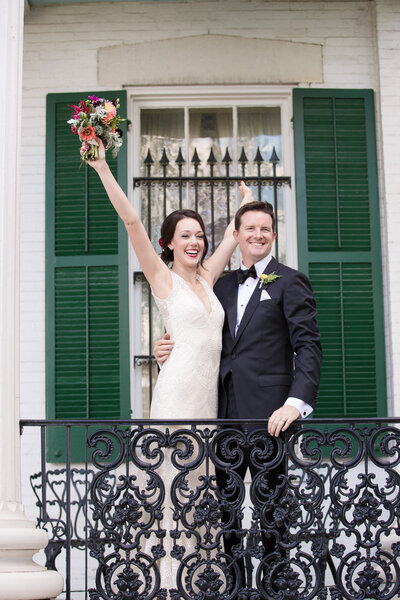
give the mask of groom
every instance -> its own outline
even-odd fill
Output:
[[[214,290],[225,311],[219,383],[219,418],[269,418],[268,430],[270,434],[276,436],[300,416],[305,417],[312,412],[316,402],[322,356],[313,291],[307,277],[300,272],[280,264],[270,255],[275,236],[275,216],[271,204],[263,202],[252,202],[241,207],[236,214],[234,236],[240,247],[242,258],[242,268],[238,271],[230,273],[218,281]]]
[[[322,355],[313,291],[307,277],[300,272],[280,264],[271,256],[271,248],[276,236],[274,208],[268,203],[253,202],[241,207],[236,214],[234,236],[240,247],[242,258],[241,269],[228,274],[217,282],[214,290],[225,311],[219,381],[219,418],[234,419],[268,419],[268,434],[276,437],[300,417],[305,417],[311,413],[316,403]],[[259,432],[253,438],[251,433],[238,441],[242,461],[233,468],[237,477],[243,480],[248,468],[251,474],[253,503],[261,513],[262,541],[265,556],[276,551],[275,535],[284,536],[282,525],[274,523],[274,510],[279,502],[282,477],[285,471],[282,456],[278,456],[278,446],[272,447]],[[241,530],[240,522],[235,517],[241,506],[236,504],[241,487],[230,473],[230,469],[218,471],[218,484],[223,495],[233,489],[227,497],[229,510],[224,512],[224,521],[231,524],[232,529]],[[244,543],[233,533],[225,538],[225,549],[231,556]],[[238,553],[236,561],[241,573],[242,586],[245,584],[244,562]],[[263,450],[269,448],[269,456],[257,459],[256,446]],[[271,464],[271,468],[264,468],[263,461]]]
[[[226,275],[217,282],[214,290],[225,311],[220,368],[218,417],[225,419],[268,419],[268,434],[278,436],[300,417],[305,417],[311,413],[316,402],[322,356],[314,296],[308,278],[302,273],[277,262],[271,255],[271,249],[276,236],[274,208],[268,203],[255,201],[244,205],[236,212],[234,236],[240,247],[242,258],[241,269]],[[277,490],[284,470],[278,464],[267,472],[260,464],[257,468],[257,455],[252,454],[253,445],[244,443],[240,448],[244,459],[237,466],[217,474],[220,491],[232,489],[231,471],[235,472],[235,476],[244,479],[248,467],[255,483],[253,501],[258,494],[262,505],[262,490]],[[172,342],[166,339],[155,343],[155,354],[158,362],[164,362],[173,346]],[[226,551],[233,556],[241,543],[239,537],[232,534],[224,540]],[[241,509],[239,504],[223,520],[230,523],[230,529],[242,529],[233,514]],[[263,536],[265,555],[275,550],[273,536]],[[240,495],[239,485],[231,494],[232,509]],[[264,515],[268,528],[273,522],[273,509]],[[237,561],[244,585],[244,562],[240,557]],[[279,492],[270,501],[272,505],[278,501]],[[274,463],[274,450],[267,461]]]

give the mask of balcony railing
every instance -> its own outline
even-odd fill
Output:
[[[276,439],[267,435],[264,421],[200,421],[196,422],[124,421],[21,421],[24,456],[31,467],[37,459],[37,469],[30,475],[30,495],[24,502],[36,514],[38,525],[47,529],[50,539],[43,562],[65,574],[65,599],[116,600],[177,599],[304,600],[353,600],[398,598],[400,593],[400,419],[360,420],[309,420],[297,424]],[[46,460],[47,439],[56,432],[64,432],[66,460],[61,464]],[[71,463],[72,445],[75,456],[81,451],[81,463]],[[82,432],[82,449],[76,448],[77,430]],[[247,462],[253,475],[241,479]]]

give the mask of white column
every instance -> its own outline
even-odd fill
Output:
[[[62,591],[62,577],[56,572],[47,570],[33,561],[32,556],[47,544],[47,532],[35,528],[35,523],[27,520],[21,500],[19,413],[19,246],[20,144],[24,0],[2,0],[0,26],[0,104],[3,108],[0,112],[0,316],[0,505],[0,600],[36,600],[54,598]]]
[[[400,244],[399,237],[400,215],[400,181],[399,158],[400,112],[400,5],[398,0],[377,0],[375,4],[376,16],[376,27],[377,65],[379,80],[378,101],[380,102],[383,175],[381,185],[381,194],[385,201],[382,218],[386,225],[383,237],[384,247],[385,283],[388,294],[386,310],[388,325],[386,333],[388,370],[388,391],[392,400],[389,406],[389,415],[400,415],[400,304],[399,300],[400,288]]]

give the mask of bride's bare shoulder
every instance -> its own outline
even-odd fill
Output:
[[[210,286],[211,287],[213,287],[214,281],[213,283],[213,278],[210,272],[205,268],[201,266],[197,269],[197,274],[203,278]]]

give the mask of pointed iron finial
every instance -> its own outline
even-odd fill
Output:
[[[279,157],[277,156],[275,146],[273,146],[273,150],[270,157],[269,162],[269,163],[274,164],[278,164],[280,161]]]
[[[264,160],[261,154],[259,147],[258,146],[256,155],[253,162],[261,164],[260,163],[264,162]]]
[[[179,150],[175,163],[181,166],[185,163],[185,161],[182,154],[181,149],[180,147]]]
[[[244,150],[244,147],[242,147],[242,150],[239,159],[239,163],[243,163],[244,164],[248,162],[248,160]]]
[[[148,166],[154,163],[154,162],[151,155],[150,149],[149,147],[147,154],[147,155],[144,161],[144,164]]]
[[[223,163],[225,164],[229,164],[233,161],[232,160],[229,154],[228,148],[227,146],[226,151],[224,157],[222,160]]]
[[[207,162],[207,164],[212,165],[216,164],[216,162],[217,162],[213,152],[213,149],[211,148],[209,156]]]
[[[196,166],[198,166],[201,162],[198,155],[197,150],[196,148],[195,148],[191,162],[193,164]]]
[[[170,162],[167,156],[165,148],[163,150],[162,156],[159,162],[160,162],[160,165],[165,166],[167,166],[169,163]]]

